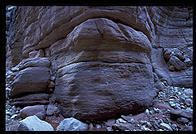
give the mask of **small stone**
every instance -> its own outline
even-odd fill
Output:
[[[140,119],[140,123],[143,124],[141,125],[146,124],[147,121],[141,120]]]
[[[184,61],[184,62],[188,67],[192,66],[192,60],[191,62],[190,58],[186,58]]]
[[[141,126],[141,129],[144,131],[152,131],[150,129],[144,126]]]
[[[171,107],[175,107],[176,106],[174,102],[172,101],[169,102],[169,103]]]
[[[52,81],[51,80],[48,86],[50,88],[51,88],[55,87],[55,83]]]
[[[115,123],[115,119],[110,119],[106,121],[105,124],[106,126],[110,127]]]
[[[12,116],[11,115],[10,111],[7,111],[6,109],[6,115]]]
[[[116,120],[116,123],[126,123],[126,121],[121,118],[120,118]]]
[[[193,131],[193,127],[191,126],[186,126],[184,129],[184,131]]]
[[[146,109],[145,112],[148,116],[150,114],[148,109]]]
[[[14,67],[10,69],[12,70],[11,71],[15,72],[20,70],[19,69],[18,67]]]
[[[178,87],[173,87],[174,92],[178,92]]]
[[[150,114],[154,114],[154,110],[150,110],[149,112]]]
[[[163,84],[166,86],[168,86],[167,81],[163,81]]]
[[[191,120],[189,123],[188,121],[188,126],[192,126],[193,124],[193,122]]]
[[[96,128],[99,128],[97,129],[101,128],[101,125],[100,124],[96,124]]]
[[[46,114],[48,115],[52,115],[58,112],[58,107],[57,107],[54,105],[49,104],[47,108]]]
[[[174,130],[170,127],[170,125],[163,122],[161,123],[160,124],[161,127],[166,129],[170,131]]]
[[[180,107],[180,104],[178,103],[176,103],[176,107]]]
[[[128,121],[129,123],[134,124],[136,121],[132,118],[129,120]]]
[[[51,81],[55,81],[55,76],[51,76],[50,79]]]
[[[88,128],[91,132],[93,129],[94,128],[92,123],[90,123]]]
[[[192,99],[187,99],[186,98],[185,103],[187,106],[191,106],[193,104]]]
[[[153,127],[156,129],[160,128],[159,127],[159,125],[157,121],[154,121],[153,123]]]
[[[170,65],[169,68],[170,71],[175,71],[175,67],[172,65]]]
[[[14,119],[19,115],[15,114],[11,116],[11,119]]]
[[[49,88],[49,93],[52,93],[53,91],[53,89],[51,88]]]
[[[184,101],[184,100],[189,98],[187,95],[183,94],[182,94],[180,98]]]
[[[88,129],[88,124],[82,122],[72,117],[71,118],[67,118],[62,121],[61,122],[57,127],[57,131],[84,131]]]
[[[179,95],[183,94],[181,92],[177,92],[178,96]]]
[[[187,118],[181,117],[177,119],[177,122],[181,124],[187,124],[189,121]]]
[[[164,122],[163,119],[159,119],[158,121],[159,123],[163,123]]]
[[[153,108],[153,110],[157,113],[161,112],[160,111],[160,109],[158,108]]]
[[[11,91],[11,88],[6,87],[7,92],[8,91]]]
[[[172,129],[176,130],[177,126],[176,124],[173,124],[171,125]]]
[[[29,52],[29,58],[33,58],[37,55],[38,51],[34,51],[36,50]]]
[[[187,111],[185,112],[192,113],[193,113],[193,109],[189,108],[184,109]]]
[[[107,129],[106,127],[107,131],[113,131],[112,127],[107,127]]]
[[[185,89],[184,92],[187,96],[189,96],[193,95],[193,90],[191,89]]]
[[[152,127],[151,123],[147,121],[146,124],[147,127],[150,128]]]

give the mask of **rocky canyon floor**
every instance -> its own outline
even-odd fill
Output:
[[[106,120],[107,121],[91,122],[85,122],[88,126],[85,131],[193,131],[193,90],[190,88],[184,88],[168,86],[164,81],[162,84],[164,88],[160,91],[159,91],[158,95],[154,101],[153,107],[150,107],[143,112],[135,115],[130,114],[128,115],[121,115],[119,118]],[[9,98],[6,101],[6,113],[5,117],[6,123],[6,131],[17,131],[18,126],[20,121],[22,120],[21,115],[21,108],[10,105]],[[55,131],[60,122],[64,119],[62,115],[58,114],[59,115],[46,116],[44,120],[52,125]],[[9,89],[9,87],[6,88]]]

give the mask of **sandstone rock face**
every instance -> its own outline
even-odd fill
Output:
[[[14,73],[11,94],[12,97],[16,97],[14,103],[20,105],[29,103],[34,104],[38,101],[32,99],[25,103],[23,99],[16,101],[19,95],[50,91],[52,97],[55,97],[60,111],[64,117],[74,117],[81,120],[102,120],[124,114],[138,112],[144,110],[151,105],[156,93],[161,87],[161,81],[167,81],[167,84],[184,87],[192,87],[192,64],[193,59],[192,54],[193,50],[192,27],[192,9],[188,7],[137,7],[133,6],[117,7],[107,7],[69,6],[65,7],[61,6],[43,7],[36,6],[32,7],[20,7],[15,8],[12,18],[13,20],[9,26],[7,41],[7,69],[16,66],[13,70]],[[41,104],[49,103],[47,99],[43,99]],[[20,45],[20,50],[15,49]]]
[[[191,64],[193,57],[193,11],[191,7],[177,7],[173,6],[169,7],[158,7],[154,6],[156,7],[150,7],[148,8],[149,14],[156,30],[155,31],[155,35],[156,35],[152,43],[153,48],[152,53],[152,61],[154,70],[159,74],[160,74],[160,78],[167,81],[169,85],[184,87],[192,87],[193,83],[192,75],[193,68],[186,64],[185,58]],[[172,64],[176,64],[172,66],[167,64],[167,60],[173,55],[177,56],[176,57],[172,57]],[[166,54],[165,53],[164,55],[165,51],[167,51]]]
[[[20,97],[14,98],[15,99],[10,99],[11,104],[14,105],[22,107],[27,106],[35,105],[40,104],[48,104],[49,102],[49,95],[45,93],[34,93],[36,94],[31,94]]]
[[[27,93],[31,93],[42,92],[46,91],[47,86],[50,76],[49,69],[45,67],[30,67],[25,69],[24,69],[19,72],[16,76],[14,82],[13,80],[12,89],[10,95],[11,96],[23,95],[23,94]]]

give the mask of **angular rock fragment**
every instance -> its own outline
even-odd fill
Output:
[[[61,122],[57,128],[57,131],[84,131],[88,129],[88,125],[87,124],[80,121],[72,117],[71,118],[67,118],[62,121]]]
[[[176,70],[180,71],[181,70],[186,69],[186,64],[180,60],[175,56],[171,56],[168,62],[169,65],[173,65],[174,66]]]
[[[46,113],[48,115],[52,115],[58,112],[59,111],[58,107],[57,107],[54,105],[49,104],[47,108]]]
[[[33,115],[35,116],[30,116],[26,118],[21,121],[20,120],[20,125],[19,125],[17,130],[20,131],[54,131],[53,127],[48,123],[46,121],[40,120],[37,116]]]

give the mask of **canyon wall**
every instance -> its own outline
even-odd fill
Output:
[[[121,114],[136,113],[144,110],[151,105],[158,92],[162,88],[161,81],[169,85],[184,87],[192,87],[193,83],[192,79],[193,43],[193,21],[192,8],[186,7],[157,7],[135,6],[96,7],[84,6],[50,6],[37,6],[33,7],[29,6],[22,6],[13,8],[7,32],[6,61],[6,69],[9,74],[11,89],[9,96],[12,100],[13,105],[25,106],[39,104],[57,103],[61,112],[64,117],[74,117],[83,120],[102,120],[120,115]]]

